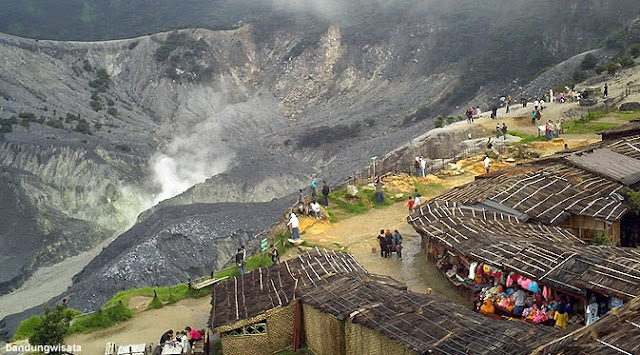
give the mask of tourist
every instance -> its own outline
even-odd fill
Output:
[[[538,111],[535,111],[536,119],[538,121],[540,121],[542,117],[541,113],[538,109]]]
[[[400,244],[402,242],[403,238],[402,236],[397,229],[395,231],[394,229],[393,237],[394,245],[396,246]]]
[[[188,335],[186,332],[182,332],[178,331],[176,335],[176,341],[181,345],[183,349],[183,353],[188,353],[188,349],[190,348],[189,340],[188,339]]]
[[[243,248],[238,248],[235,258],[236,265],[238,266],[240,276],[245,274],[245,261],[246,263],[245,255],[242,249]]]
[[[527,101],[524,95],[524,93],[523,93],[520,100],[523,108],[526,108],[527,104]]]
[[[537,111],[539,110],[539,100],[537,99],[536,98],[533,104],[534,104],[534,110]]]
[[[545,100],[543,99],[542,98],[539,102],[539,110],[542,111],[544,110],[545,106]]]
[[[608,83],[605,83],[603,90],[603,98],[607,98],[608,96]]]
[[[270,247],[269,254],[271,258],[273,264],[278,264],[279,262],[279,252],[277,248],[276,248],[274,244],[271,244]]]
[[[420,196],[420,195],[417,188],[414,188],[414,197],[416,197]]]
[[[515,293],[514,291],[513,298],[514,302],[513,315],[518,317],[522,315],[522,313],[525,308],[526,293],[525,291],[521,289],[520,285],[516,284],[514,286]]]
[[[382,180],[378,180],[375,186],[376,192],[376,200],[378,204],[383,204],[384,202],[384,197]]]
[[[501,131],[499,123],[497,123],[496,126],[495,130],[496,132],[496,138],[497,140],[500,136]]]
[[[299,231],[299,221],[295,213],[291,212],[290,217],[288,224],[289,229],[290,228],[292,235],[292,239],[295,240],[300,238]]]
[[[193,347],[194,342],[201,339],[202,335],[196,329],[192,329],[192,328],[188,326],[184,329],[187,333],[187,338],[191,347]]]
[[[560,134],[560,127],[559,120],[555,121],[553,126],[554,128],[554,136],[555,138],[559,138]]]
[[[388,228],[385,232],[385,240],[386,250],[385,257],[389,259],[392,255],[393,250],[394,246],[393,240],[393,236],[389,229]]]
[[[551,126],[550,121],[548,121],[545,126],[545,141],[549,141],[550,140],[551,132]]]
[[[421,175],[423,178],[426,177],[426,161],[423,156],[420,156],[419,161],[420,163]]]
[[[317,219],[321,219],[322,218],[322,214],[320,205],[317,201],[313,201],[310,205],[311,214]]]
[[[416,178],[421,176],[421,166],[418,155],[417,157],[416,155],[414,165]]]
[[[399,260],[402,260],[402,251],[403,247],[402,246],[402,242],[398,242],[398,244],[396,246],[396,252]]]
[[[326,207],[328,207],[328,197],[330,192],[330,188],[326,182],[327,181],[323,181],[322,193],[323,197],[323,205]]]
[[[421,196],[422,195],[418,194],[417,195],[414,199],[414,208],[416,208],[420,206],[422,202]]]
[[[407,205],[410,212],[413,208],[414,206],[415,201],[414,203],[413,197],[410,196],[408,199],[408,202]]]
[[[485,155],[484,161],[483,159],[485,170],[486,168],[486,173],[489,173],[490,169],[490,163],[491,161],[488,155],[486,157]]]
[[[504,140],[506,140],[506,136],[508,129],[505,123],[503,121],[501,131],[502,131],[503,139]]]
[[[317,183],[315,179],[312,179],[310,187],[311,189],[311,194],[313,198],[317,198],[317,193],[316,191]]]
[[[493,146],[493,144],[490,136],[486,145],[487,149],[488,150],[492,150]]]
[[[300,204],[304,203],[304,196],[301,188],[300,190],[299,188],[298,192],[298,196],[297,203]]]
[[[159,342],[160,346],[164,347],[165,344],[169,342],[170,342],[173,337],[174,333],[171,329],[162,334],[162,335]]]
[[[490,114],[491,119],[496,119],[497,117],[497,112],[498,108],[497,105],[496,105],[492,106],[491,116]]]
[[[385,257],[386,248],[386,244],[385,231],[381,229],[380,233],[377,238],[379,243],[380,249],[380,255],[381,257]]]
[[[536,111],[532,111],[531,118],[532,125],[536,125],[537,115]]]

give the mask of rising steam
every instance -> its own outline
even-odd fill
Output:
[[[167,147],[165,151],[157,154],[151,159],[151,164],[154,182],[161,188],[160,193],[154,198],[154,204],[177,195],[185,191],[196,184],[204,182],[206,179],[225,171],[234,155],[232,151],[223,145],[217,133],[218,129],[215,122],[205,121],[195,126],[190,133],[175,138]]]

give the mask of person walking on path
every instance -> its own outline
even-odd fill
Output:
[[[483,159],[485,170],[486,168],[486,173],[489,173],[490,169],[490,163],[491,161],[488,155]]]
[[[399,260],[402,260],[402,252],[403,246],[402,248],[402,243],[401,241],[397,244],[396,248],[396,252]]]
[[[499,123],[497,123],[496,126],[496,139],[498,139],[500,135],[501,131]]]
[[[402,242],[403,238],[399,231],[396,229],[395,231],[394,229],[393,238],[394,244],[396,247]]]
[[[292,239],[295,240],[300,238],[299,229],[299,220],[294,212],[290,213],[290,218],[288,224],[287,224],[291,231],[292,235]]]
[[[323,197],[323,205],[326,207],[328,207],[328,197],[330,192],[330,188],[326,182],[327,181],[323,181],[322,193]]]
[[[409,211],[413,211],[412,210],[414,206],[414,202],[413,197],[410,196],[408,199],[408,203],[407,204]]]
[[[298,191],[298,195],[297,204],[305,203],[304,202],[304,196],[302,190],[303,189],[299,189]]]
[[[551,137],[551,125],[550,121],[548,121],[545,126],[545,141],[549,141]]]
[[[380,256],[384,258],[385,257],[386,249],[386,239],[384,230],[380,230],[380,233],[377,238],[380,248]]]
[[[536,123],[537,115],[536,111],[532,111],[531,117],[532,125],[535,125]]]
[[[280,260],[279,259],[279,252],[277,248],[276,248],[274,244],[271,244],[270,247],[269,254],[271,258],[273,264],[278,264]]]
[[[608,96],[608,83],[605,83],[603,91],[603,98],[607,98]]]
[[[239,248],[238,249],[235,258],[236,265],[238,266],[240,276],[245,274],[245,265],[246,261],[245,258],[245,254],[242,248],[243,247]]]
[[[394,249],[393,236],[388,228],[385,233],[386,248],[385,257],[389,259],[392,255],[393,249]]]
[[[376,184],[376,201],[379,205],[380,204],[384,203],[384,197],[382,180],[380,179],[379,179]]]
[[[506,136],[508,129],[505,123],[503,121],[502,125],[502,129],[501,129],[503,137],[503,140],[506,140]]]
[[[559,120],[558,120],[554,122],[554,134],[555,138],[559,138],[560,134],[560,127]]]

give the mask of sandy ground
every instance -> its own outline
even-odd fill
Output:
[[[18,313],[30,308],[37,306],[50,299],[63,293],[72,283],[72,277],[78,273],[112,241],[115,239],[115,236],[90,250],[73,257],[67,259],[53,266],[40,268],[17,290],[0,297],[0,320],[8,315]]]
[[[197,299],[187,299],[164,307],[158,310],[150,310],[139,313],[132,319],[111,328],[88,334],[77,334],[66,338],[66,344],[76,344],[81,345],[83,354],[103,354],[107,342],[114,342],[118,345],[145,343],[157,344],[162,334],[169,329],[178,330],[188,326],[199,329],[206,328],[210,307],[210,297],[204,297]]]

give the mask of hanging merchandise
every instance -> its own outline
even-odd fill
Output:
[[[535,281],[531,281],[529,285],[528,286],[528,290],[534,293],[538,292],[539,290],[539,286]]]
[[[546,285],[545,287],[544,285],[542,294],[545,299],[545,300],[549,300],[549,295],[550,297],[549,290]]]
[[[483,272],[488,274],[489,272],[490,274],[490,266],[486,264],[483,267]]]
[[[472,280],[475,279],[476,272],[476,268],[478,264],[477,262],[472,262],[470,265],[469,269],[469,273],[468,278]]]

